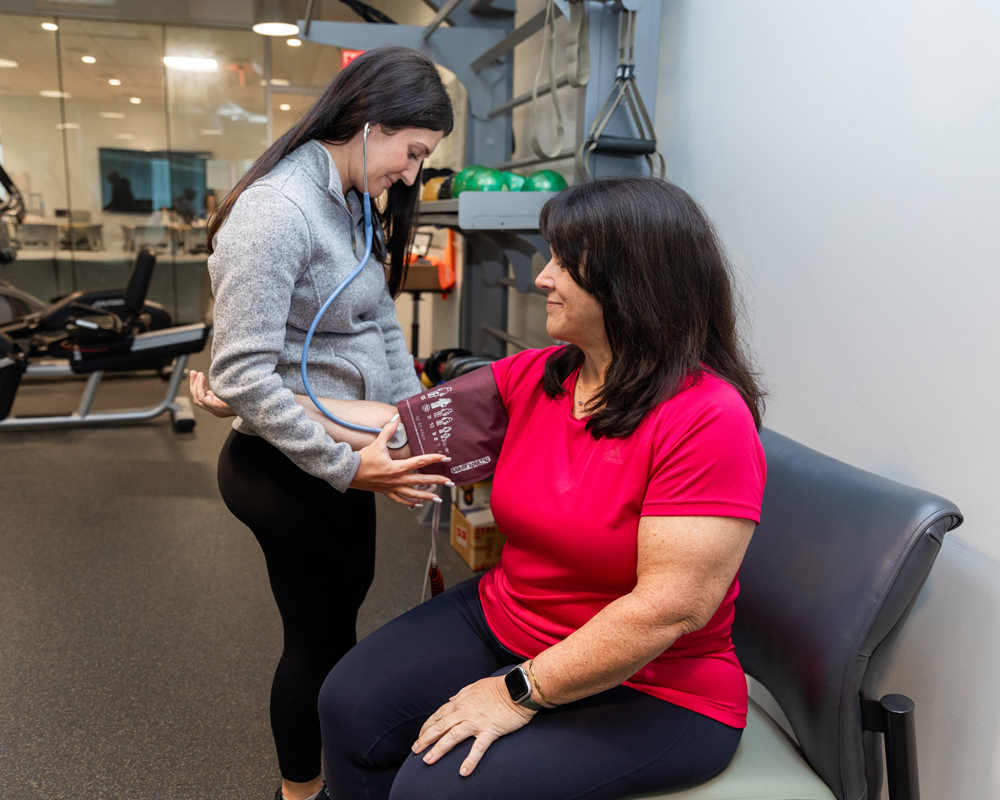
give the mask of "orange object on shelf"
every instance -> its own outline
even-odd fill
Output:
[[[447,229],[447,244],[445,248],[443,260],[439,261],[437,265],[438,269],[439,283],[444,293],[446,293],[454,288],[456,282],[454,230]]]

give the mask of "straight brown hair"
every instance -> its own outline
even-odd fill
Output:
[[[367,51],[339,72],[304,116],[264,152],[224,199],[209,223],[207,234],[209,252],[213,252],[213,240],[242,192],[273,169],[286,156],[307,142],[316,139],[333,144],[344,144],[354,137],[366,123],[381,126],[389,135],[404,128],[421,128],[450,134],[453,127],[453,112],[449,97],[434,63],[418,51],[392,45]],[[386,247],[375,237],[372,256],[390,267],[389,288],[394,298],[401,291],[406,272],[406,254],[412,239],[421,180],[419,173],[412,187],[397,180],[389,190],[385,208],[381,212],[373,202],[373,215],[385,234]]]
[[[628,437],[654,406],[678,393],[689,379],[707,371],[730,383],[742,397],[760,430],[765,396],[738,329],[737,306],[728,265],[712,225],[698,204],[683,190],[668,182],[651,178],[613,178],[593,181],[564,190],[546,203],[540,215],[540,230],[556,257],[576,283],[600,301],[612,356],[603,387],[593,400],[597,408],[586,425],[595,437]],[[564,380],[584,362],[584,352],[573,344],[554,352],[545,362],[544,390],[552,398],[564,393]]]

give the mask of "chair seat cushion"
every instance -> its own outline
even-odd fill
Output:
[[[827,785],[810,769],[793,740],[751,699],[748,710],[747,726],[733,760],[725,770],[713,779],[693,787],[681,790],[637,796],[650,800],[837,800]]]

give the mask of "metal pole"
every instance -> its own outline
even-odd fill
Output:
[[[419,309],[421,296],[421,292],[416,291],[412,293],[413,295],[413,306],[411,330],[411,353],[414,358],[418,357],[419,341]]]
[[[919,800],[919,788],[915,728],[915,707],[913,701],[904,695],[891,694],[882,697],[880,702],[883,718],[886,756],[886,766],[888,789],[890,800]]]

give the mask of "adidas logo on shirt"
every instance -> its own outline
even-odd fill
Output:
[[[615,446],[607,451],[604,456],[605,461],[619,465],[624,463],[621,452],[620,446]]]

